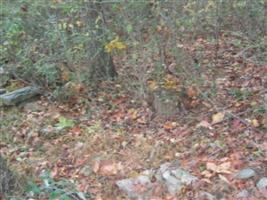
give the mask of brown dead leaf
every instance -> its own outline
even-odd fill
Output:
[[[209,162],[206,163],[206,168],[211,171],[216,172],[217,170],[217,165],[213,163]]]
[[[154,80],[149,80],[148,82],[147,80],[149,90],[154,91],[158,88],[158,83]]]
[[[95,160],[93,163],[92,169],[94,173],[97,173],[99,171],[100,167],[100,161],[99,160]]]
[[[132,108],[130,109],[129,109],[127,113],[128,113],[128,115],[132,120],[136,120],[137,119],[137,115],[138,113],[136,109]]]
[[[101,175],[108,176],[116,175],[119,171],[120,169],[121,171],[122,167],[121,163],[115,163],[114,161],[108,160],[103,160],[105,161],[101,161],[100,164],[99,172]]]
[[[225,162],[219,165],[214,164],[216,163],[208,162],[206,165],[206,167],[207,169],[216,173],[221,173],[230,174],[233,172],[229,169],[231,168],[231,163],[229,162]]]
[[[174,122],[167,121],[163,126],[164,129],[166,130],[170,130],[174,129],[177,125],[177,124],[178,123]]]
[[[60,77],[61,81],[66,82],[70,80],[70,75],[68,71],[66,70],[62,70],[64,71],[61,71]]]
[[[147,117],[143,116],[137,119],[137,121],[138,123],[142,124],[146,124],[147,123],[146,118]]]
[[[210,171],[206,170],[202,171],[204,172],[201,172],[202,175],[207,178],[211,178],[213,175]]]
[[[202,121],[198,124],[197,125],[196,127],[199,128],[197,127],[202,127],[210,129],[210,130],[214,128],[211,127],[211,124],[207,121],[204,120]]]
[[[187,87],[186,93],[189,98],[193,98],[197,96],[197,92],[191,85],[188,89]]]
[[[234,131],[239,131],[243,129],[243,125],[241,121],[237,119],[233,119],[231,123],[231,129],[236,130]]]

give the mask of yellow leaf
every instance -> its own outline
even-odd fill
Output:
[[[148,86],[149,90],[153,91],[157,89],[158,87],[158,85],[156,81],[154,80],[150,80],[146,83],[148,83]]]
[[[76,23],[77,27],[79,27],[80,28],[83,24],[81,21],[77,20]]]
[[[257,119],[253,119],[251,122],[253,127],[259,127],[260,125]]]
[[[63,70],[60,75],[61,76],[61,80],[65,82],[69,81],[70,79],[70,75],[68,71],[64,70]]]
[[[175,89],[176,87],[176,82],[172,80],[167,80],[164,82],[164,86],[162,86],[166,89]]]
[[[220,122],[223,121],[225,114],[221,112],[217,113],[212,116],[212,124],[215,124]]]
[[[131,119],[133,120],[137,119],[137,115],[138,113],[136,109],[131,108],[131,109],[128,110],[128,114]]]
[[[120,42],[118,37],[115,38],[115,39],[111,41],[107,44],[105,46],[105,50],[107,53],[111,53],[113,49],[121,49],[119,50],[124,49],[126,48],[126,45],[122,42]]]

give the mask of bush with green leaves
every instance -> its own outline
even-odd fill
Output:
[[[167,65],[175,63],[177,73],[182,80],[187,78],[186,70],[190,72],[195,69],[191,67],[192,63],[188,57],[184,57],[181,49],[176,45],[184,42],[193,43],[197,37],[209,38],[216,42],[221,34],[236,34],[241,40],[245,39],[249,41],[247,45],[259,46],[257,53],[263,55],[256,57],[264,60],[266,54],[267,12],[267,2],[263,0],[255,0],[251,1],[241,0],[234,1],[230,0],[219,1],[213,0],[192,0],[166,1],[154,0],[150,1],[144,0],[139,1],[133,0],[96,1],[80,0],[73,1],[65,0],[53,0],[49,1],[37,0],[21,0],[15,1],[7,0],[2,3],[2,19],[0,23],[1,28],[0,65],[6,68],[21,79],[54,88],[63,84],[66,80],[62,78],[62,72],[67,71],[70,75],[67,81],[77,81],[88,84],[94,80],[92,74],[99,74],[98,77],[108,74],[115,76],[114,68],[110,56],[115,55],[116,51],[105,53],[104,46],[118,36],[127,45],[126,59],[119,61],[119,65],[128,65],[133,67],[124,73],[133,79],[138,79],[137,83],[132,81],[135,86],[140,87],[145,80],[152,76],[160,79]],[[104,69],[107,63],[114,70]],[[197,59],[201,59],[201,53],[196,52]],[[193,78],[198,79],[197,72]]]
[[[88,199],[88,195],[82,192],[77,191],[74,182],[65,179],[61,179],[57,181],[53,179],[47,171],[46,171],[41,174],[40,178],[42,182],[40,185],[35,183],[36,182],[29,182],[27,187],[26,190],[26,196],[34,198],[42,198],[46,197],[50,200],[57,200],[55,199],[62,200],[84,200]]]
[[[99,34],[102,21],[101,17],[98,13],[94,14],[98,21],[94,21],[90,20],[90,15],[94,15],[90,11],[90,2],[82,1],[61,1],[24,0],[16,1],[7,0],[2,4],[1,37],[1,44],[0,48],[1,54],[0,61],[0,65],[6,68],[6,70],[11,71],[15,76],[28,82],[33,82],[43,86],[54,87],[62,84],[61,75],[62,69],[74,75],[69,77],[67,81],[74,79],[77,81],[89,81],[90,73],[93,67],[90,66],[99,53],[104,51],[104,44],[107,42],[105,37],[106,33],[101,30],[102,35]]]

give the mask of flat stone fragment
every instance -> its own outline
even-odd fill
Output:
[[[168,191],[170,194],[174,195],[183,187],[183,183],[178,179],[172,175],[171,175],[170,171],[167,171],[163,173],[162,176],[164,180],[165,184],[167,187]]]
[[[17,90],[7,93],[0,95],[0,106],[4,106],[4,105],[8,106],[15,105],[18,103],[22,102],[40,94],[40,89],[36,87],[33,87],[29,86],[27,87],[21,88]]]
[[[171,174],[172,174],[177,178],[184,184],[188,185],[192,183],[198,179],[194,176],[193,176],[187,172],[179,168],[178,169],[172,170],[171,169]]]
[[[256,185],[258,189],[262,189],[267,188],[267,177],[264,177],[260,179]]]
[[[209,193],[204,191],[200,191],[199,195],[198,196],[197,200],[216,200],[216,197]]]
[[[252,177],[257,174],[256,173],[253,169],[248,168],[244,169],[243,169],[236,174],[235,177],[235,178],[240,179],[247,179]]]
[[[238,193],[236,197],[239,198],[248,198],[250,194],[249,193],[246,189],[244,189],[242,190]]]
[[[139,177],[133,178],[125,179],[117,181],[116,184],[119,188],[121,190],[127,194],[129,198],[138,198],[145,199],[145,194],[152,188],[153,184],[150,180],[148,176],[140,175]]]
[[[198,180],[197,177],[193,176],[184,170],[179,167],[179,163],[177,162],[173,162],[171,163],[165,163],[160,166],[156,175],[157,179],[161,181],[165,184],[167,188],[169,193],[173,195],[176,195],[184,185],[189,185],[194,182]]]

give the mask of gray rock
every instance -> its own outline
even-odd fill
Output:
[[[236,196],[238,198],[248,198],[250,194],[249,193],[246,189],[244,189],[240,191]]]
[[[170,194],[174,195],[183,187],[183,183],[178,179],[172,175],[171,175],[170,171],[167,171],[163,173],[162,176],[164,180],[165,184],[166,185],[168,190]]]
[[[0,89],[0,95],[6,93],[6,90],[4,89]]]
[[[116,185],[130,197],[130,198],[149,199],[149,191],[151,191],[155,185],[159,185],[163,184],[167,187],[168,192],[174,196],[178,193],[184,185],[188,185],[198,180],[197,177],[191,175],[187,172],[179,167],[179,163],[175,161],[171,163],[165,163],[161,165],[159,169],[155,170],[147,170],[142,173],[143,175],[138,176],[137,178],[127,179],[121,180],[116,182]],[[156,181],[152,183],[149,177],[156,177]],[[138,188],[142,188],[141,192],[135,189]]]
[[[175,195],[184,185],[188,185],[192,183],[198,179],[179,167],[179,163],[175,162],[171,162],[173,163],[165,163],[161,165],[157,172],[157,176],[156,174],[157,179],[163,182],[166,186],[170,194]]]
[[[204,191],[200,191],[198,196],[197,200],[216,200],[216,197],[213,195],[209,193]]]
[[[164,163],[164,165],[163,163],[157,171],[156,176],[157,180],[162,181],[163,181],[163,179],[162,175],[163,175],[165,171],[167,171],[171,164],[172,163]]]
[[[263,189],[267,187],[267,177],[264,177],[260,179],[256,185],[258,189]]]
[[[153,184],[150,180],[148,176],[141,175],[135,178],[125,179],[117,181],[116,184],[119,188],[121,190],[127,194],[129,198],[135,198],[142,199],[146,199],[145,197],[150,190],[153,186]],[[142,190],[139,189],[142,188]]]
[[[171,174],[172,174],[177,178],[184,184],[188,185],[198,180],[197,179],[196,177],[191,175],[187,172],[179,168],[178,169],[172,170],[171,169]]]
[[[181,188],[185,185],[188,185],[196,181],[198,179],[187,172],[179,168],[178,168],[174,170],[173,169],[167,170],[162,174],[163,180],[165,183],[165,184],[167,187],[170,194],[174,195],[178,192],[179,192]]]
[[[256,173],[253,169],[249,168],[245,168],[247,169],[243,169],[236,174],[235,177],[235,178],[240,179],[247,179],[252,177],[256,175]]]
[[[27,87],[21,88],[12,92],[8,93],[7,93],[0,95],[0,106],[6,105],[8,106],[12,105],[16,105],[18,103],[22,102],[31,98],[39,94],[40,94],[40,89],[35,87],[29,87],[31,86]]]

